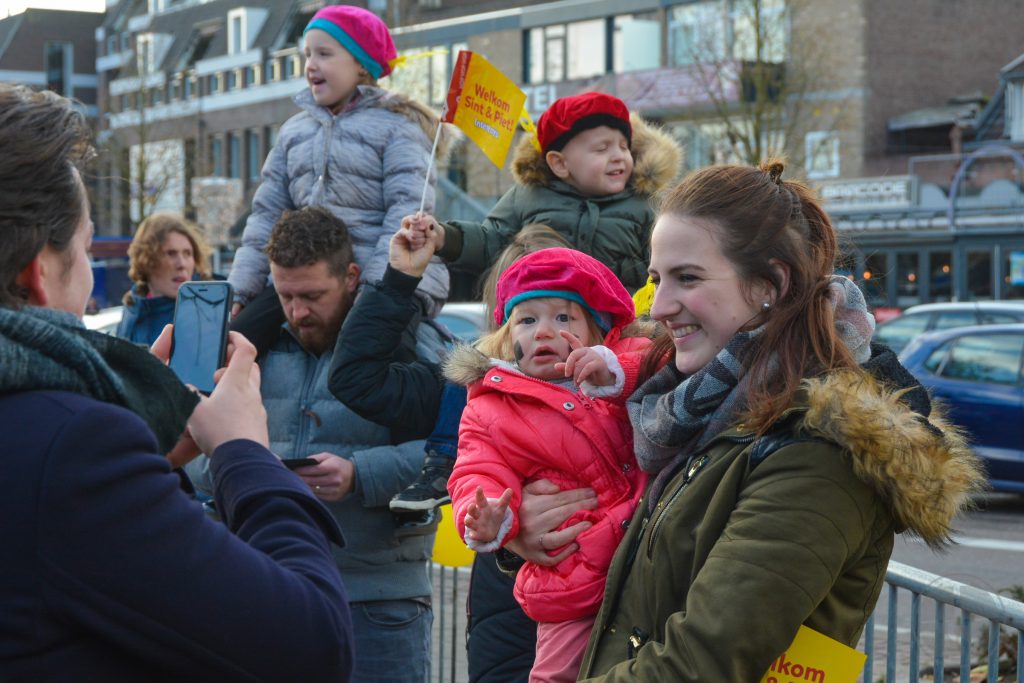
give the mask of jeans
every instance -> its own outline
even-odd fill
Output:
[[[433,617],[431,607],[415,600],[401,600],[354,602],[350,604],[355,638],[355,665],[351,679],[351,683],[425,683],[429,672],[431,631]]]
[[[456,456],[458,443],[458,432],[463,411],[467,403],[467,391],[465,387],[451,382],[446,382],[443,390],[437,419],[432,432],[426,439],[425,449],[428,453],[433,450],[436,454],[455,460]]]

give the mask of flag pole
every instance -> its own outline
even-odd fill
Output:
[[[431,151],[419,208],[419,213],[423,212],[425,205],[426,197],[430,181],[430,174],[433,169],[436,152],[444,123],[439,119],[437,129]]]

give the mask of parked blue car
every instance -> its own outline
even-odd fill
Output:
[[[985,462],[993,489],[997,491],[1024,493],[1024,384],[1022,380],[1022,358],[1024,354],[1024,324],[1007,324],[955,328],[922,334],[910,342],[900,355],[900,360],[936,398],[943,400],[949,406],[951,420],[968,431],[973,449]]]

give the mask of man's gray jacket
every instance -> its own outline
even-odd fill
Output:
[[[351,602],[406,599],[430,596],[431,588],[427,578],[426,565],[432,554],[434,535],[398,538],[388,505],[390,498],[411,483],[420,472],[424,455],[424,441],[420,440],[392,446],[390,431],[355,414],[328,392],[327,381],[334,349],[317,357],[304,350],[286,326],[261,363],[261,389],[268,418],[270,450],[284,459],[302,458],[325,451],[353,461],[356,473],[356,489],[340,502],[326,503],[344,534],[345,547],[333,549]],[[426,360],[437,361],[444,346],[436,330],[429,325],[419,325],[417,350]],[[193,463],[187,470],[199,490],[209,489],[204,466]]]

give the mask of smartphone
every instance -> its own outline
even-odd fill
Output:
[[[173,325],[173,343],[169,366],[183,382],[194,386],[202,393],[208,395],[214,390],[213,374],[224,365],[232,300],[232,288],[227,281],[190,281],[182,284],[178,290]]]
[[[282,459],[282,462],[286,468],[292,470],[303,467],[318,465],[320,463],[315,459],[306,457],[308,458],[290,459]]]

